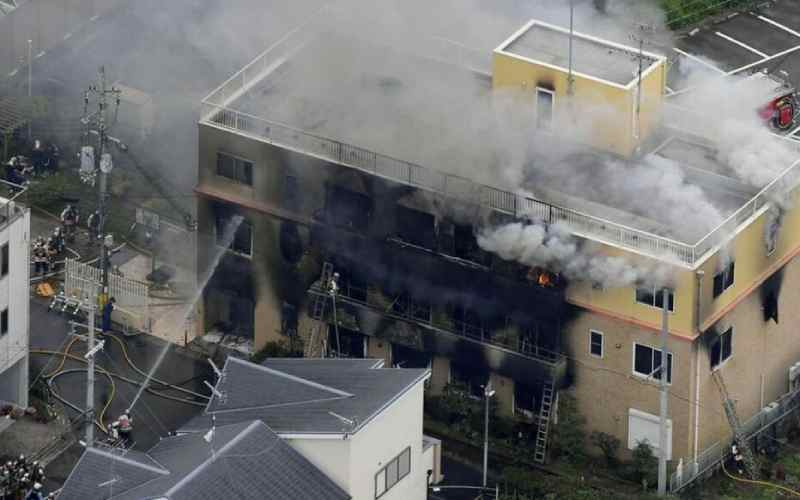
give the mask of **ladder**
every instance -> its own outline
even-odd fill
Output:
[[[328,298],[327,293],[327,288],[333,273],[333,265],[329,262],[324,262],[319,282],[320,293],[315,293],[310,312],[310,318],[314,321],[311,330],[309,340],[305,349],[304,356],[309,358],[318,357],[324,357],[327,341],[325,324],[324,320],[325,310]]]
[[[554,393],[554,386],[552,381],[549,380],[544,383],[543,393],[540,410],[538,418],[538,428],[537,432],[534,456],[534,461],[540,464],[544,464],[546,460],[549,426]]]
[[[741,428],[741,424],[734,404],[730,396],[719,369],[712,372],[712,377],[719,391],[722,398],[725,414],[732,429],[734,438],[737,443],[739,452],[741,453],[748,476],[752,479],[758,479],[758,467],[750,446]]]

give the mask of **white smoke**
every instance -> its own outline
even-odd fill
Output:
[[[553,224],[514,222],[497,227],[485,229],[478,234],[478,245],[485,250],[495,253],[505,260],[512,260],[528,266],[545,268],[560,273],[568,279],[586,281],[605,287],[620,287],[646,283],[656,285],[669,285],[670,280],[668,266],[664,265],[633,265],[626,258],[606,255],[583,244],[570,234],[569,228],[559,223]]]

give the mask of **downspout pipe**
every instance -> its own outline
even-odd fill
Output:
[[[700,403],[699,405],[700,393],[700,342],[699,338],[702,333],[700,330],[701,320],[701,304],[704,274],[704,271],[699,270],[696,272],[695,321],[695,329],[698,335],[698,339],[695,345],[696,356],[695,363],[695,383],[694,406],[693,457],[693,464],[696,471],[699,449]]]

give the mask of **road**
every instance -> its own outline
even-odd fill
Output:
[[[202,411],[202,407],[169,400],[145,392],[133,409],[135,449],[147,450],[169,432],[175,430],[192,417]],[[63,350],[68,340],[68,317],[47,311],[46,302],[40,299],[31,299],[31,312],[30,341],[32,350]],[[203,380],[214,381],[209,364],[204,361],[178,352],[171,347],[159,369],[155,373],[155,377],[173,383],[180,384],[187,389],[202,393],[209,392],[204,387]],[[124,340],[128,355],[137,366],[146,371],[153,365],[164,345],[162,341],[150,336],[141,336]],[[124,358],[121,347],[115,341],[107,340],[105,347],[97,358],[98,366],[141,382],[144,377],[131,368]],[[54,387],[61,396],[81,408],[85,406],[85,371],[60,376],[56,381]],[[106,421],[117,416],[130,405],[135,396],[138,387],[115,379],[116,392],[106,415]],[[65,479],[78,453],[74,450],[57,459],[48,469],[48,475],[56,481]],[[41,355],[31,354],[31,376],[36,377],[46,365],[48,372],[57,367],[60,358]],[[112,392],[107,378],[98,373],[96,387],[96,407],[101,409]],[[82,357],[86,350],[84,342],[77,342],[71,352]],[[81,369],[86,366],[75,361],[66,361],[64,369]],[[187,395],[171,390],[170,395],[183,397]],[[76,412],[70,410],[71,416],[77,416]]]

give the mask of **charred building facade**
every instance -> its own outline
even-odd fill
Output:
[[[503,414],[532,419],[564,389],[574,394],[590,428],[615,435],[630,448],[644,438],[657,447],[658,381],[665,375],[670,385],[670,459],[692,465],[731,434],[712,374],[723,375],[743,421],[788,391],[788,369],[800,359],[800,343],[791,332],[800,298],[793,290],[800,281],[800,213],[781,200],[794,199],[798,162],[789,157],[776,182],[754,188],[715,155],[714,141],[665,124],[665,58],[577,33],[574,67],[568,72],[566,30],[533,20],[499,46],[489,58],[455,45],[421,53],[371,44],[331,30],[297,30],[271,48],[205,98],[199,129],[198,221],[228,249],[206,291],[203,312],[207,329],[219,324],[254,339],[256,349],[276,339],[302,348],[305,354],[380,358],[401,367],[430,367],[432,392],[456,382],[477,395],[491,379]],[[661,169],[679,172],[692,193],[702,192],[723,220],[704,227],[689,219],[678,224],[606,187],[580,193],[556,176],[558,168],[587,177],[615,174],[614,162],[625,163],[623,180]],[[503,173],[529,141],[549,143],[562,122],[570,124],[582,152],[544,169],[535,166],[510,181]],[[664,357],[659,347],[663,286],[668,287],[670,349]],[[504,101],[500,115],[483,113],[482,103]],[[215,249],[199,248],[199,263],[211,261]],[[533,244],[524,239],[538,229],[549,235]],[[546,161],[528,149],[521,154],[534,163]],[[486,242],[498,227],[507,241]],[[575,109],[602,110],[584,114],[575,126]],[[489,122],[499,116],[509,122],[507,128]],[[533,255],[545,248],[547,259]]]

